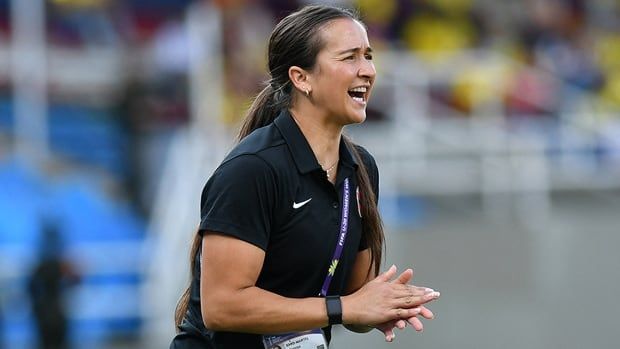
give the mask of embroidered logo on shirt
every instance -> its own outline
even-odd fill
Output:
[[[303,206],[308,203],[308,202],[312,200],[312,198],[310,198],[302,202],[296,203],[295,201],[293,204],[293,208],[296,209],[297,209]]]

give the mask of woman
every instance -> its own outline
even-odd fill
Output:
[[[324,6],[310,6],[288,16],[276,26],[270,37],[268,51],[271,80],[254,101],[239,134],[240,142],[216,170],[205,186],[201,200],[201,223],[192,248],[192,282],[179,302],[176,314],[177,334],[170,348],[256,348],[297,347],[326,348],[331,336],[331,325],[341,323],[353,331],[365,332],[378,327],[391,342],[394,327],[402,329],[409,323],[419,331],[423,328],[418,316],[431,319],[433,314],[422,305],[439,297],[439,293],[427,288],[408,285],[414,273],[409,269],[396,277],[396,266],[378,276],[384,239],[381,222],[377,209],[378,173],[375,161],[369,153],[342,135],[343,125],[364,122],[366,105],[376,76],[365,26],[347,10]]]

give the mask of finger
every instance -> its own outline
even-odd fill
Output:
[[[422,296],[405,296],[407,297],[403,297],[399,298],[399,306],[405,308],[413,308],[417,306],[425,300]]]
[[[405,285],[410,282],[413,277],[413,270],[411,269],[407,269],[399,275],[396,279],[391,282],[393,283],[397,283]]]
[[[394,309],[395,313],[395,318],[400,319],[408,319],[411,317],[417,316],[421,310],[419,307],[418,308],[402,309],[404,308]]]
[[[396,266],[394,265],[392,265],[387,271],[379,275],[375,280],[384,282],[388,282],[396,274],[397,270]]]
[[[421,297],[433,291],[432,289],[410,285],[406,285],[396,284],[393,283],[391,286],[394,291],[394,295],[398,298],[415,297]]]
[[[428,303],[437,299],[439,296],[437,292],[433,292],[433,293],[422,296],[413,296],[409,298],[405,297],[399,299],[398,303],[400,307],[407,308],[411,308],[420,306]]]
[[[420,306],[420,316],[421,316],[429,320],[434,318],[434,315],[432,311],[427,308],[423,306]]]
[[[392,342],[394,340],[395,336],[395,335],[392,329],[388,329],[384,331],[386,341],[388,342]]]
[[[421,295],[417,292],[411,291],[408,293],[404,291],[398,291],[394,296],[394,303],[395,307],[404,308],[413,308],[437,299],[438,296],[433,292],[426,294]]]
[[[394,283],[394,281],[392,287],[399,290],[410,293],[410,295],[424,295],[432,292],[436,292],[431,288],[418,286],[407,284],[402,284]]]
[[[435,300],[439,298],[440,296],[440,292],[434,291],[433,291],[425,294],[425,298],[429,301]]]
[[[416,331],[421,332],[419,331],[423,331],[423,325],[421,321],[416,317],[412,317],[408,319],[408,321]]]
[[[401,330],[402,330],[407,327],[407,322],[404,320],[398,320],[395,324],[395,326]]]
[[[409,297],[413,297],[415,299],[414,300],[418,301],[418,304],[423,304],[437,299],[440,297],[440,293],[429,288],[420,288],[415,289],[411,288],[409,292]],[[424,291],[419,290],[424,289]]]

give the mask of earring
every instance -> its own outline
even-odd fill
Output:
[[[310,93],[309,90],[305,89],[304,91],[307,97],[309,97]]]

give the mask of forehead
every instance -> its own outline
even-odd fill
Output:
[[[359,47],[363,49],[369,47],[369,42],[366,31],[362,24],[355,20],[347,18],[340,18],[332,21],[325,25],[325,27],[321,29],[321,33],[324,44],[324,48],[328,51],[338,51],[351,48]]]

